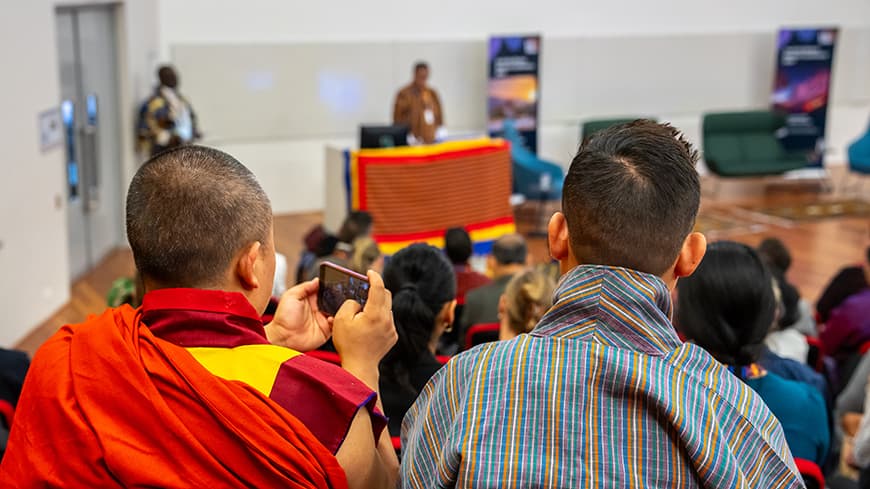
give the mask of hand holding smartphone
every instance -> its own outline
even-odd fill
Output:
[[[320,267],[317,303],[320,311],[327,316],[334,316],[345,301],[349,299],[357,302],[364,307],[368,298],[369,284],[369,279],[365,276],[329,262],[324,262]]]

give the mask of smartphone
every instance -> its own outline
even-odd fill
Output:
[[[318,307],[321,312],[329,316],[334,316],[343,303],[348,299],[353,300],[365,307],[370,284],[366,276],[329,262],[321,263],[319,274]]]

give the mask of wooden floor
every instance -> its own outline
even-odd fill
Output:
[[[799,289],[804,297],[813,303],[832,275],[843,266],[861,262],[865,248],[870,245],[870,218],[838,218],[790,223],[786,222],[760,222],[742,214],[736,214],[752,225],[742,230],[739,226],[734,230],[710,235],[756,245],[763,239],[770,236],[780,238],[789,248],[793,256],[793,264],[788,277]],[[134,268],[130,249],[119,249],[112,252],[99,263],[96,268],[75,282],[72,287],[70,302],[33,330],[17,347],[32,353],[58,328],[64,324],[81,322],[90,314],[101,312],[106,307],[105,298],[113,280],[119,277],[132,275]],[[727,186],[733,188],[714,198],[706,195],[702,200],[702,213],[732,215],[744,206],[775,205],[794,202],[810,202],[838,197],[820,192],[815,186],[769,184],[754,182],[727,182]],[[321,222],[322,217],[320,213],[275,216],[276,249],[288,258],[290,280],[302,247],[302,237],[313,226]],[[533,261],[537,263],[548,260],[546,240],[540,237],[529,237],[529,246]],[[535,226],[527,217],[527,212],[518,219],[520,231],[526,234]],[[836,174],[833,181],[840,181]]]

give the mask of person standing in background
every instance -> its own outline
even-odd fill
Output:
[[[163,65],[157,70],[159,84],[150,98],[141,106],[137,126],[137,149],[141,154],[151,157],[165,150],[193,142],[201,138],[195,113],[191,105],[178,91],[179,77],[174,68],[168,65]]]
[[[409,127],[410,134],[416,142],[428,144],[435,142],[443,127],[443,113],[438,95],[427,83],[429,72],[428,64],[421,61],[414,64],[414,77],[411,83],[399,91],[396,97],[393,114],[393,123],[405,125]]]

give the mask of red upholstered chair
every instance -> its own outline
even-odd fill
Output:
[[[824,355],[821,342],[818,338],[809,337],[805,337],[807,343],[809,348],[807,356],[807,364],[814,368],[818,373],[824,373]]]
[[[825,489],[825,479],[820,467],[812,461],[798,458],[795,458],[796,465],[800,473],[803,477],[807,489]]]
[[[497,323],[486,323],[484,324],[477,324],[470,327],[466,333],[465,342],[465,349],[484,343],[498,340],[498,336],[500,325]]]
[[[328,351],[320,350],[312,350],[314,351],[307,352],[306,355],[314,357],[326,362],[341,366],[341,361],[340,357],[337,353]]]
[[[437,361],[443,365],[444,365],[449,361],[451,357],[447,355],[436,355],[435,357]]]

